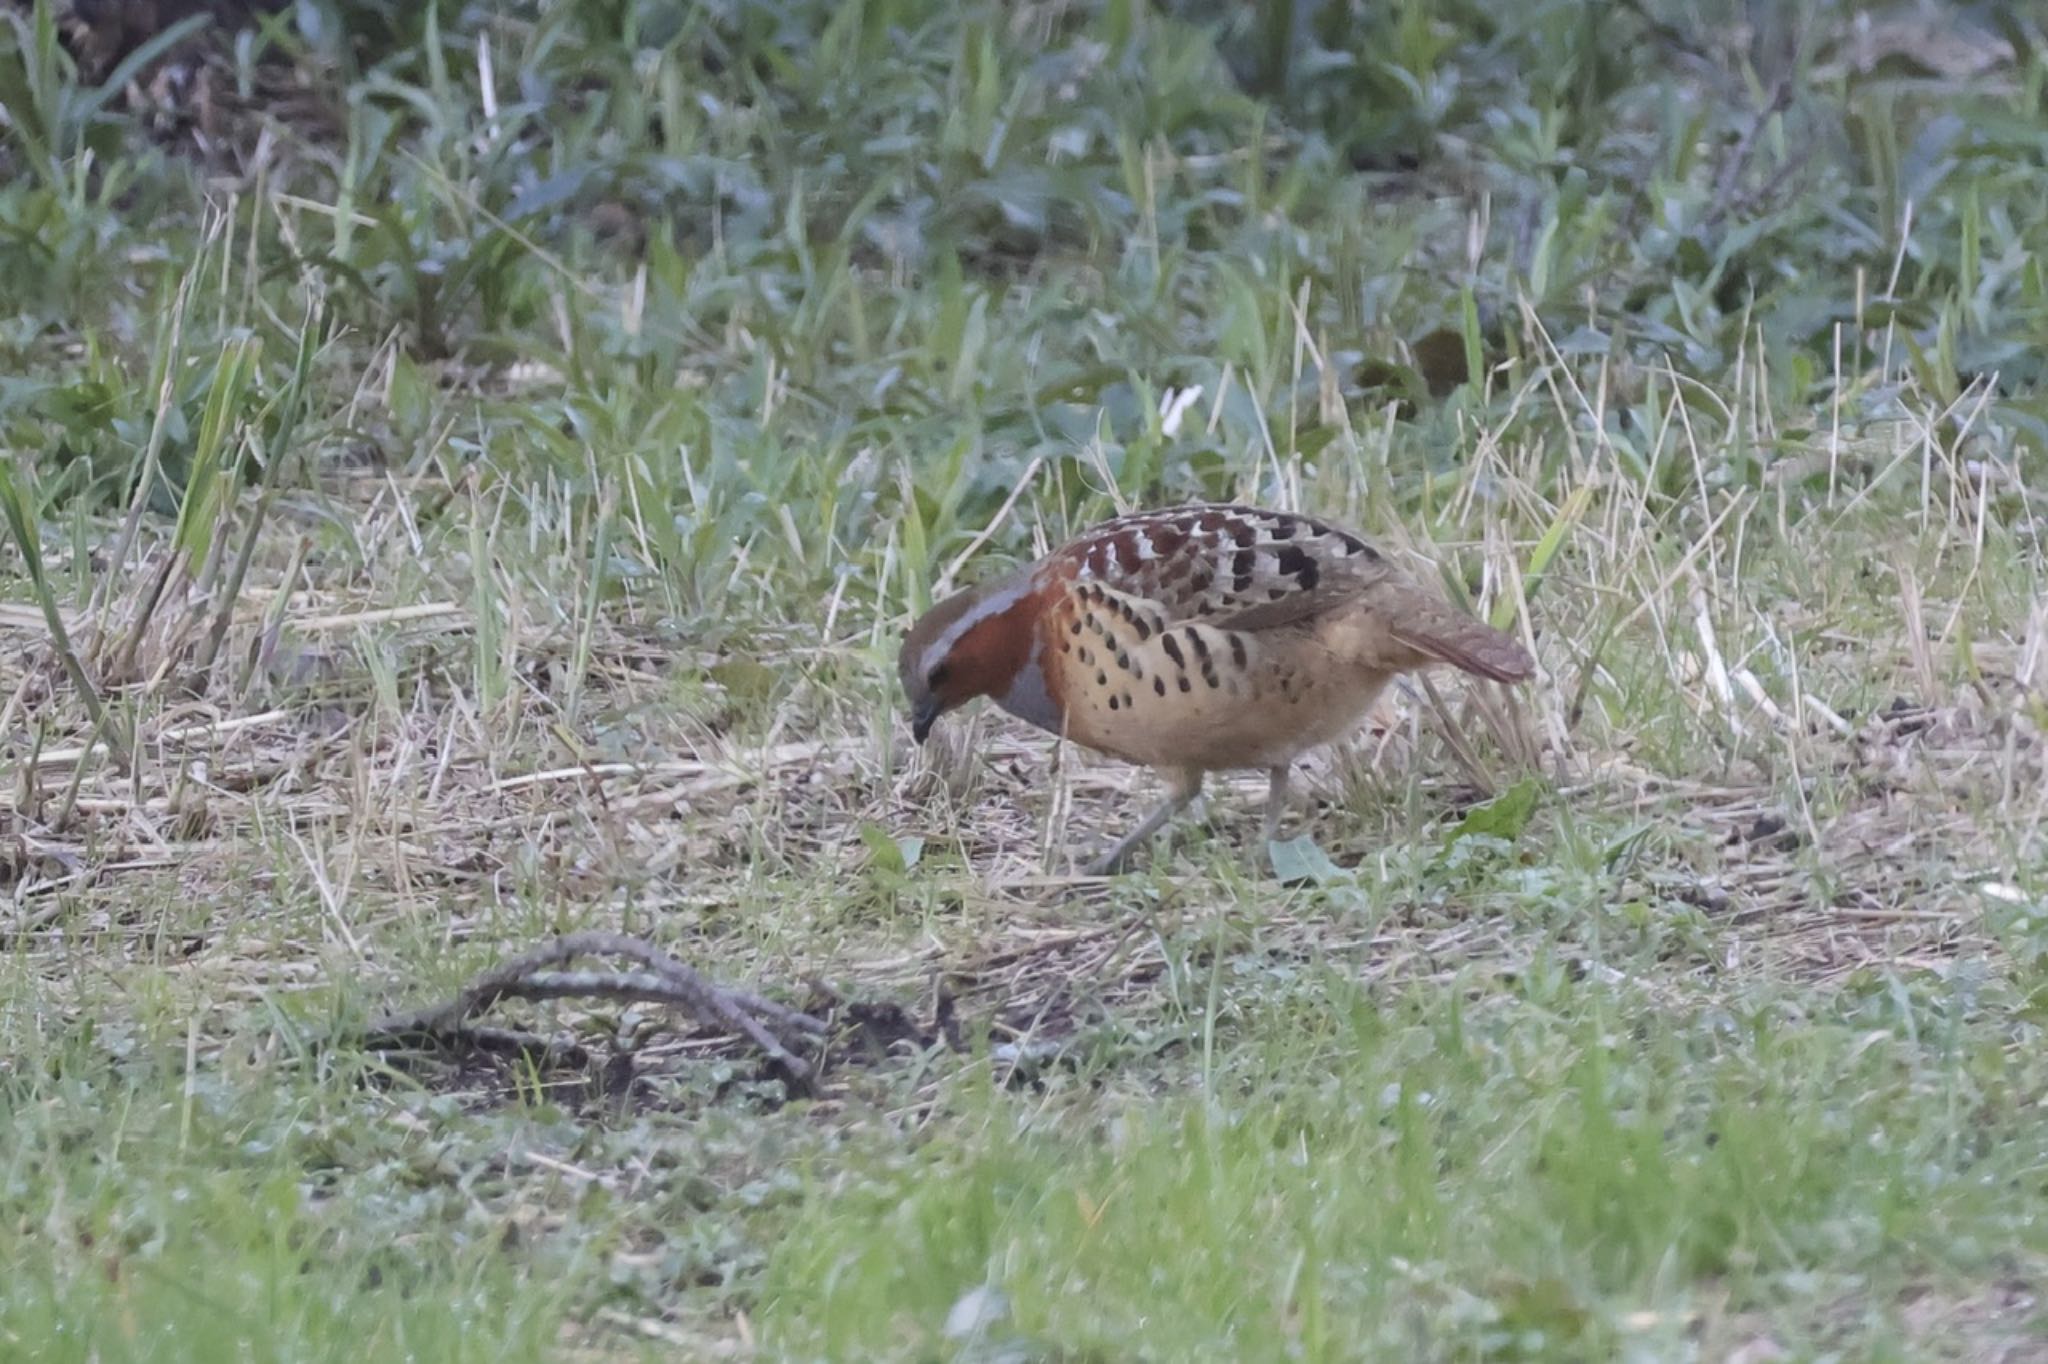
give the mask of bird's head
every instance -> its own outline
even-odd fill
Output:
[[[925,741],[938,717],[982,695],[1005,695],[1029,656],[1031,627],[1024,584],[1006,578],[958,593],[933,606],[907,632],[899,654],[898,672],[911,708],[913,735],[920,744]]]

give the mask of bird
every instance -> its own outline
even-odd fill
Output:
[[[1313,516],[1246,505],[1198,503],[1121,515],[1094,526],[1037,561],[943,599],[915,621],[901,643],[897,664],[916,742],[924,744],[940,717],[980,697],[1049,733],[1164,775],[1167,796],[1085,872],[1114,875],[1201,791],[1208,772],[1262,768],[1270,778],[1263,824],[1268,846],[1278,837],[1293,760],[1355,729],[1393,676],[1439,664],[1507,684],[1531,678],[1535,662],[1517,638],[1473,617],[1417,583],[1359,534]]]

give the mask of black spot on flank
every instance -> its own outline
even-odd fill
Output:
[[[1166,691],[1165,680],[1163,676],[1155,676],[1154,681],[1154,688],[1155,694],[1162,697],[1166,695]]]
[[[1163,636],[1162,642],[1164,650],[1175,665],[1183,668],[1187,665],[1182,651],[1171,634]]]
[[[1152,632],[1150,625],[1144,619],[1134,617],[1132,623],[1141,642],[1148,640]]]
[[[1108,699],[1108,706],[1111,711],[1117,711],[1120,705],[1119,698],[1113,696]]]
[[[1293,538],[1297,530],[1297,523],[1291,519],[1277,519],[1268,529],[1268,534],[1271,539],[1277,541],[1285,541]]]
[[[1119,651],[1115,657],[1116,664],[1119,669],[1125,671],[1129,671],[1131,667],[1131,661],[1129,657],[1126,653]]]
[[[1192,690],[1190,679],[1184,674],[1178,678],[1179,688],[1181,692],[1186,693]]]
[[[1289,595],[1289,590],[1284,588],[1273,588],[1268,590],[1268,598],[1273,601],[1277,601]]]
[[[1085,665],[1093,663],[1093,655],[1091,650],[1084,646],[1078,650],[1078,655],[1079,661]]]
[[[1209,655],[1209,649],[1207,643],[1193,626],[1185,629],[1183,633],[1199,658],[1206,660]]]
[[[1108,678],[1105,671],[1099,669],[1096,674],[1096,682],[1098,686],[1106,687]]]
[[[1379,555],[1363,540],[1346,532],[1335,532],[1345,545],[1347,555],[1363,554],[1370,559],[1378,559]]]
[[[1250,588],[1256,568],[1257,554],[1254,549],[1241,549],[1235,554],[1233,562],[1233,583],[1235,590],[1241,593],[1246,591]]]
[[[1060,651],[1063,653],[1070,653],[1073,647],[1070,641],[1062,639],[1059,644]]]
[[[1124,693],[1122,697],[1122,702],[1125,709],[1132,709],[1132,699],[1129,693]]]
[[[1232,539],[1235,545],[1242,549],[1250,548],[1256,543],[1257,533],[1254,527],[1247,523],[1239,522],[1232,529]]]
[[[1242,637],[1234,633],[1229,636],[1233,663],[1241,670],[1247,666],[1247,653]]]
[[[1289,545],[1278,551],[1277,566],[1281,574],[1303,579],[1303,587],[1313,587],[1317,571],[1316,566],[1311,556],[1298,545]]]
[[[1212,689],[1219,687],[1220,683],[1218,676],[1212,667],[1206,665],[1203,669],[1203,681]]]
[[[1120,601],[1117,605],[1120,613],[1126,623],[1136,623],[1136,612],[1128,603]]]
[[[1083,621],[1077,616],[1071,624],[1070,628],[1071,634],[1078,635],[1082,632],[1083,626]]]

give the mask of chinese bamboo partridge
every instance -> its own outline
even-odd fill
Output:
[[[984,694],[1015,716],[1095,750],[1163,772],[1169,797],[1089,870],[1099,875],[1123,868],[1132,852],[1197,796],[1209,770],[1264,768],[1271,778],[1264,825],[1269,842],[1278,829],[1292,759],[1353,729],[1393,675],[1441,663],[1505,683],[1528,678],[1534,663],[1520,643],[1417,585],[1359,536],[1309,516],[1233,505],[1192,505],[1120,517],[1097,526],[1032,565],[944,600],[915,622],[902,645],[898,669],[912,708],[914,736],[923,743],[938,716]]]

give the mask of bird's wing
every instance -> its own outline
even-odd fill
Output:
[[[1149,621],[1153,630],[1188,622],[1249,636],[1290,627],[1317,628],[1344,642],[1339,652],[1371,670],[1399,671],[1441,662],[1493,680],[1518,681],[1532,674],[1533,662],[1517,640],[1458,609],[1408,577],[1359,536],[1311,517],[1239,506],[1190,506],[1122,517],[1094,527],[1048,558],[1043,570],[1055,579],[1107,591],[1110,615]]]
[[[1171,621],[1198,620],[1253,632],[1306,621],[1338,608],[1379,583],[1401,575],[1361,537],[1306,516],[1237,506],[1199,505],[1125,516],[1093,527],[1049,558],[1044,571],[1056,577],[1100,584],[1120,594],[1152,603]]]

